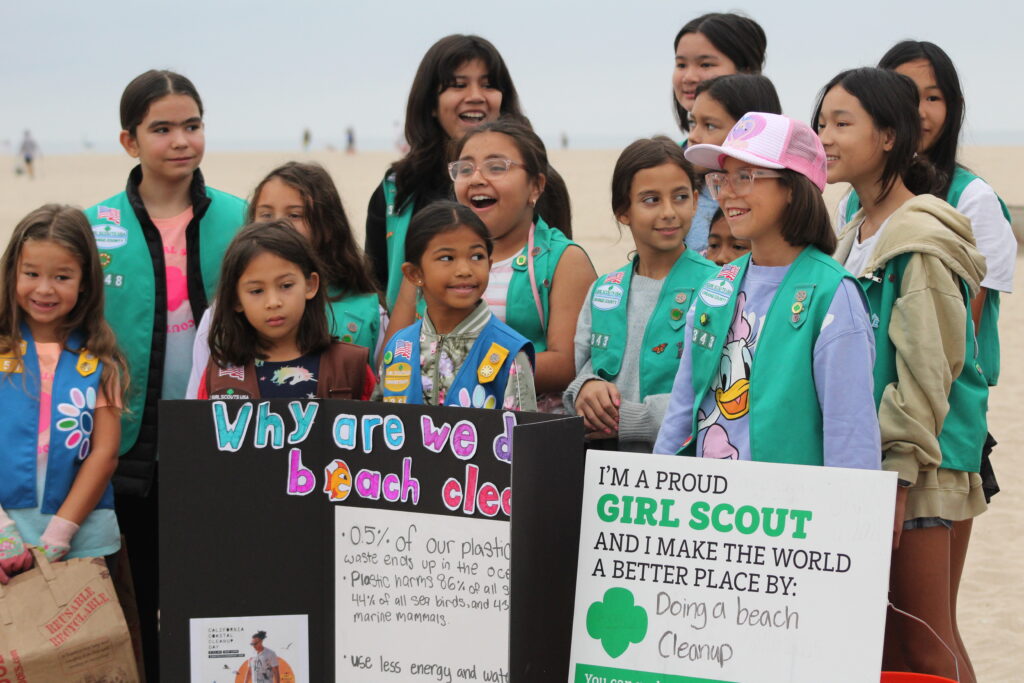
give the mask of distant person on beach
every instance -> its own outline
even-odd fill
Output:
[[[259,631],[252,635],[251,645],[256,653],[248,659],[249,666],[245,679],[245,683],[281,683],[279,661],[274,651],[265,647],[263,643],[267,636],[266,631]]]
[[[682,27],[675,37],[675,67],[672,79],[674,96],[673,105],[678,125],[684,136],[691,130],[693,123],[692,111],[696,101],[698,85],[715,77],[738,73],[760,74],[764,66],[766,47],[766,36],[761,26],[752,19],[735,13],[709,13],[693,19]],[[705,189],[699,198],[698,209],[687,239],[687,247],[702,251],[706,248],[710,217],[716,210]],[[775,112],[775,109],[749,108],[739,112],[740,116],[749,111]],[[722,139],[731,126],[727,126],[722,133]]]
[[[354,154],[356,151],[356,143],[355,132],[354,128],[350,126],[346,130],[346,154]]]
[[[920,155],[922,131],[917,84],[907,76],[878,68],[862,68],[839,73],[823,88],[813,116],[829,158],[828,181],[851,183],[863,204],[840,234],[835,256],[861,282],[872,309],[876,348],[874,383],[885,470],[896,472],[899,479],[889,593],[893,607],[925,622],[929,628],[893,610],[887,614],[883,667],[887,671],[910,671],[975,683],[968,653],[957,639],[953,607],[963,559],[954,538],[957,523],[968,522],[986,510],[979,469],[987,432],[988,385],[981,364],[970,307],[985,275],[985,259],[975,247],[970,220],[936,195],[940,179],[927,159]],[[955,659],[935,641],[937,635],[956,655]]]
[[[19,149],[19,153],[25,165],[27,174],[30,179],[34,179],[34,161],[37,157],[39,152],[39,147],[37,142],[32,136],[30,131],[26,129]]]
[[[312,134],[310,128],[304,128],[302,136],[302,143],[303,151],[306,152],[309,150],[311,144],[312,138]]]
[[[184,399],[191,363],[195,324],[213,297],[225,248],[244,221],[245,201],[207,186],[199,168],[205,149],[202,101],[192,81],[175,72],[150,70],[131,80],[120,99],[120,142],[127,154],[140,162],[129,174],[126,189],[86,210],[97,243],[104,272],[106,316],[128,361],[134,387],[122,420],[121,454],[114,482],[116,508],[130,560],[139,607],[147,679],[158,680],[157,616],[159,579],[157,513],[158,506],[157,405],[161,399]]]

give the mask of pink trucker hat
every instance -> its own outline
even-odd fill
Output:
[[[824,190],[827,176],[825,152],[818,136],[808,125],[785,116],[768,113],[751,112],[744,115],[733,127],[722,145],[700,144],[689,147],[685,150],[685,157],[691,162],[704,168],[722,169],[725,156],[738,159],[763,168],[792,170],[808,177],[820,190]]]

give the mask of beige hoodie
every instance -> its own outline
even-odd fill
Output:
[[[879,409],[884,469],[898,472],[901,480],[930,487],[938,486],[934,473],[942,459],[937,438],[948,410],[949,388],[964,366],[966,317],[970,309],[960,289],[960,279],[967,283],[972,298],[978,291],[986,270],[984,258],[976,248],[969,220],[944,201],[932,195],[921,195],[905,202],[889,219],[863,272],[854,275],[867,278],[893,258],[905,253],[913,253],[905,270],[888,329],[889,336],[896,349],[897,380],[884,389]],[[862,208],[840,234],[835,256],[841,263],[848,257],[864,215]],[[919,477],[924,472],[933,472],[930,477]]]

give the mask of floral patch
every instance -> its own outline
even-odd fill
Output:
[[[56,409],[61,416],[56,424],[59,431],[67,433],[64,443],[65,447],[73,451],[77,449],[77,458],[82,461],[87,457],[90,451],[92,433],[94,425],[92,412],[96,405],[96,393],[94,388],[90,387],[83,393],[79,388],[75,387],[70,390],[70,402],[61,402]]]

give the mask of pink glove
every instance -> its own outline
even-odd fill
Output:
[[[26,548],[14,522],[8,519],[7,523],[0,526],[0,583],[6,584],[11,576],[31,568],[34,561],[30,551]]]
[[[70,550],[71,540],[80,527],[75,523],[55,515],[50,521],[46,529],[40,538],[41,550],[46,558],[52,562],[58,561],[64,558]]]

